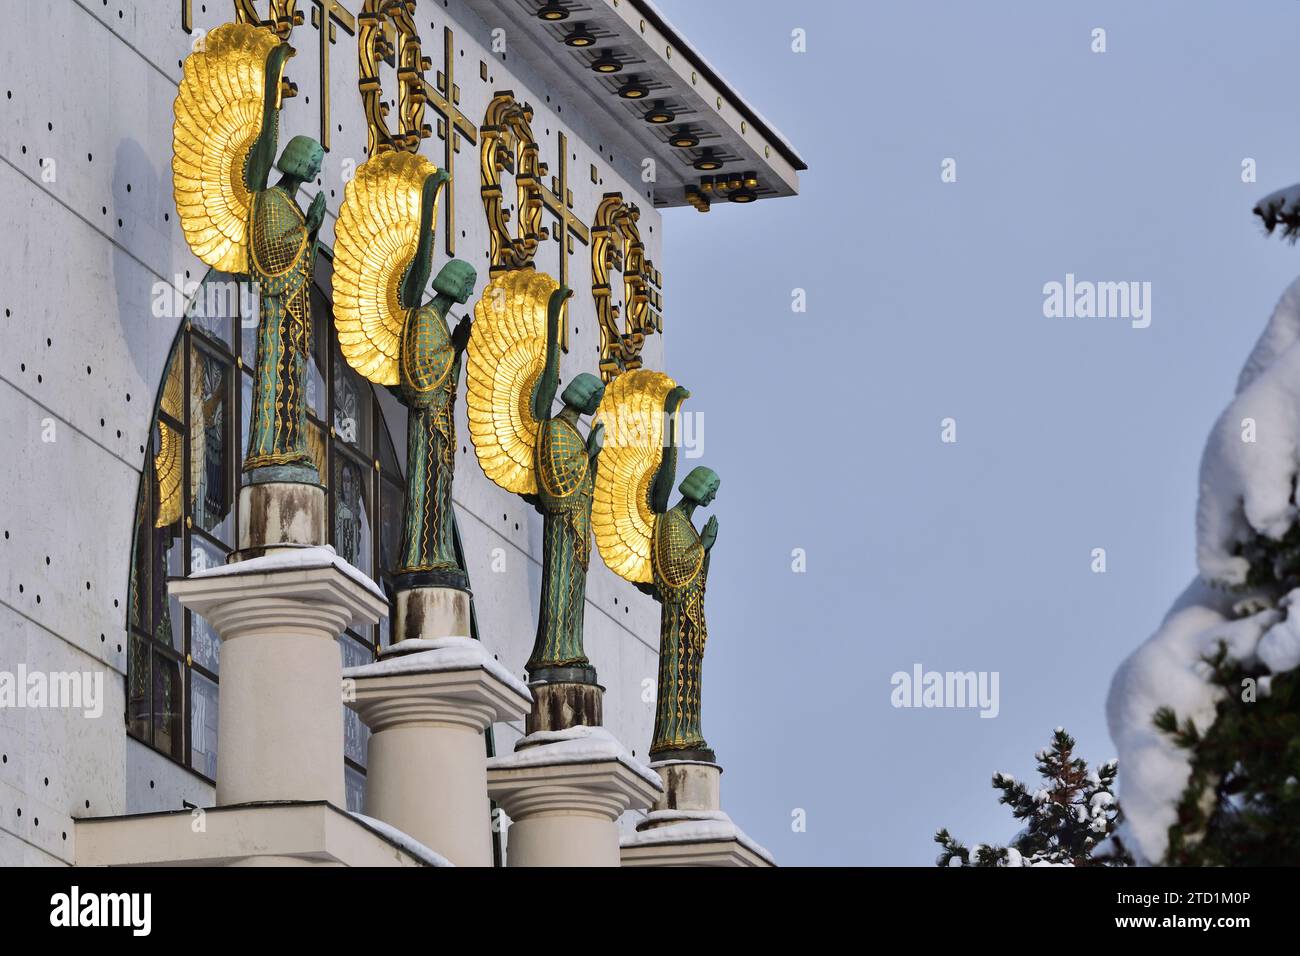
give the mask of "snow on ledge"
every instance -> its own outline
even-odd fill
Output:
[[[622,836],[620,843],[622,847],[648,846],[683,843],[735,841],[760,857],[773,866],[777,865],[775,859],[769,851],[745,834],[724,811],[695,811],[663,810],[650,812],[639,825],[644,826],[649,823],[675,821]]]
[[[310,570],[334,567],[387,604],[387,598],[384,592],[370,577],[338,555],[332,545],[278,548],[258,557],[210,568],[192,573],[190,579],[207,579],[284,570]]]
[[[344,678],[355,679],[390,675],[482,669],[509,687],[523,698],[531,700],[532,696],[527,684],[514,675],[489,652],[480,641],[464,636],[449,636],[433,639],[408,639],[381,650],[380,661],[348,668],[343,671]]]
[[[432,850],[403,831],[387,823],[357,812],[349,811],[349,815],[365,827],[381,836],[424,864],[435,867],[451,867],[455,865],[446,858]]]
[[[560,731],[539,731],[521,738],[516,743],[514,753],[491,758],[487,762],[488,771],[561,764],[577,764],[616,760],[660,791],[664,787],[658,774],[639,761],[604,727],[576,726]]]

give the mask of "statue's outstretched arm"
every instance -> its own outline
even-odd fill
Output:
[[[421,199],[421,214],[416,252],[399,288],[399,302],[402,308],[407,310],[419,308],[431,272],[434,235],[436,230],[435,211],[439,192],[450,178],[445,170],[440,169],[424,180]]]
[[[546,355],[543,371],[534,389],[532,400],[532,413],[535,420],[544,421],[550,418],[553,401],[559,385],[560,343],[561,322],[563,321],[565,303],[572,293],[568,287],[561,286],[552,293],[548,302]]]
[[[263,113],[261,129],[257,138],[250,150],[245,169],[245,183],[250,190],[257,192],[266,189],[270,173],[274,165],[278,136],[278,108],[282,76],[284,65],[293,50],[286,44],[282,43],[270,52],[265,66]]]
[[[690,396],[690,392],[682,386],[676,386],[666,396],[664,404],[665,423],[663,456],[651,486],[651,508],[656,513],[665,513],[668,509],[668,504],[675,478],[677,463],[676,414],[682,402]]]

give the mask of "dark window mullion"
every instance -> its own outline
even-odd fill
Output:
[[[231,351],[226,345],[210,335],[203,328],[190,323],[189,330],[191,337],[205,350],[212,353],[217,357],[233,365],[236,357],[239,353]]]
[[[196,542],[204,544],[221,553],[225,553],[229,546],[215,537],[210,533],[199,527],[196,526],[189,531],[192,546]]]
[[[372,385],[370,391],[371,426],[370,430],[372,462],[371,472],[372,492],[370,503],[371,543],[371,563],[372,579],[378,580],[383,574],[381,559],[381,540],[383,533],[381,496],[384,492],[382,474],[382,439],[380,428],[382,424],[382,415],[377,396]],[[380,636],[378,622],[368,628],[372,652],[377,652]]]
[[[191,405],[193,356],[199,349],[193,344],[192,323],[187,321],[180,360],[183,361],[182,378],[183,385],[182,410],[185,426],[181,439],[182,447],[182,464],[181,487],[182,513],[180,541],[183,549],[181,566],[184,577],[191,575],[191,534],[193,507],[191,444],[192,409]],[[190,768],[189,670],[187,664],[191,657],[191,612],[182,610],[181,617],[183,656],[178,656],[181,674],[181,699],[179,708],[181,719],[181,761],[185,767]],[[170,614],[170,598],[167,598],[168,613]]]
[[[185,426],[184,421],[174,418],[159,407],[156,417],[157,421],[153,425],[157,428],[157,422],[161,422],[169,425],[175,430],[183,430]]]
[[[334,365],[328,347],[318,363],[325,394],[322,404],[324,410],[325,420],[323,432],[324,438],[326,475],[321,478],[327,490],[327,505],[328,539],[331,544],[337,546],[336,537],[336,510],[337,506],[335,472],[336,441],[333,425],[335,418],[334,395]],[[332,311],[332,303],[326,296],[325,300],[329,308],[329,313],[321,318],[327,325],[329,339],[335,335]],[[314,335],[311,349],[315,350]]]
[[[219,675],[209,670],[203,665],[196,661],[189,665],[189,669],[195,672],[216,684],[219,682]]]

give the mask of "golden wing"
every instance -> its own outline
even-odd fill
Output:
[[[592,524],[599,551],[607,567],[633,583],[649,583],[653,580],[651,560],[655,518],[650,503],[650,487],[663,457],[664,425],[664,400],[677,383],[664,373],[643,368],[620,373],[607,387],[596,416],[605,426],[605,436],[595,483]]]
[[[281,41],[269,30],[244,23],[228,23],[207,34],[202,47],[188,55],[174,105],[173,145],[173,179],[175,200],[182,229],[192,251],[205,263],[228,274],[248,271],[248,224],[252,195],[245,182],[245,161],[262,128],[266,60]]]
[[[155,528],[167,527],[179,520],[182,513],[181,483],[182,475],[182,439],[180,433],[158,417],[157,424],[159,431],[159,446],[154,458],[156,489],[156,505]],[[178,356],[173,358],[164,386],[160,402],[160,409],[176,420],[183,421],[183,386],[182,359]]]
[[[490,281],[477,305],[468,350],[467,384],[468,423],[479,462],[487,476],[505,490],[519,494],[537,494],[534,452],[538,437],[538,423],[532,412],[533,389],[544,371],[549,301],[559,285],[550,275],[529,268],[500,272]]]
[[[349,365],[368,380],[383,385],[400,384],[399,361],[402,331],[406,318],[398,293],[406,270],[415,257],[419,236],[424,181],[438,169],[424,156],[403,151],[385,152],[363,163],[347,186],[335,229],[333,290],[335,323],[341,350]]]

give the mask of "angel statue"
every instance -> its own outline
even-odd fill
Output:
[[[697,507],[710,505],[721,483],[716,473],[705,467],[694,468],[680,484],[681,500],[668,507],[677,464],[677,413],[689,392],[663,373],[645,369],[625,371],[608,385],[597,416],[610,432],[602,455],[604,462],[596,480],[593,525],[600,554],[608,567],[657,599],[661,606],[661,627],[655,728],[649,753],[652,759],[684,759],[714,762],[714,755],[701,734],[701,666],[707,635],[704,600],[710,553],[718,532],[717,517],[710,517],[701,533],[696,530],[692,518]]]
[[[243,467],[253,481],[318,482],[318,471],[308,446],[304,384],[311,339],[310,287],[325,208],[324,193],[316,194],[305,216],[295,198],[301,186],[318,175],[324,151],[318,142],[306,136],[294,136],[275,163],[285,63],[295,52],[269,29],[247,23],[228,23],[209,32],[202,46],[187,57],[174,107],[173,156],[174,191],[180,222],[190,248],[201,260],[218,271],[249,276],[260,292],[260,316],[249,444]],[[273,164],[282,174],[278,182],[267,186]]]
[[[561,394],[562,409],[552,412],[559,385],[560,346],[569,290],[544,273],[524,268],[501,272],[492,279],[475,308],[475,323],[468,350],[467,395],[469,426],[478,459],[488,477],[505,490],[520,494],[544,516],[542,588],[538,626],[527,668],[531,680],[596,684],[596,672],[583,651],[583,634],[586,582],[591,552],[591,511],[603,430],[598,424],[584,437],[579,428],[581,416],[595,413],[605,388],[598,378],[585,372],[575,376]]]
[[[422,303],[431,270],[438,197],[449,176],[416,152],[386,151],[363,163],[347,187],[335,230],[334,295],[335,324],[342,354],[353,369],[370,381],[385,386],[408,408],[407,468],[402,540],[396,572],[402,585],[468,588],[468,578],[456,554],[452,493],[456,446],[454,406],[471,321],[466,315],[451,332],[446,318],[454,304],[463,304],[472,296],[477,277],[472,265],[454,258],[433,278],[434,297]]]

